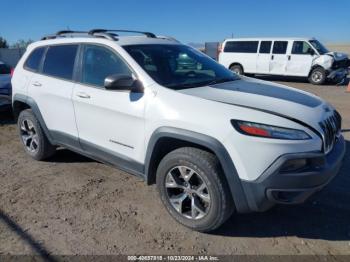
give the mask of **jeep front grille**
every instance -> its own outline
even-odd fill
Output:
[[[333,146],[337,139],[341,131],[341,117],[340,115],[336,110],[332,115],[321,122],[319,123],[323,131],[323,150],[326,154],[332,150]]]

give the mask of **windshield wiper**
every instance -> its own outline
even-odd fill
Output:
[[[227,82],[238,80],[241,78],[223,78],[221,79],[216,79],[210,80],[194,83],[188,83],[177,85],[167,86],[170,88],[180,89],[185,88],[192,88],[204,86],[217,84]]]

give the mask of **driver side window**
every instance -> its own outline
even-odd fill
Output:
[[[308,55],[311,54],[313,49],[311,47],[307,42],[303,41],[294,41],[292,49],[292,54]]]
[[[85,45],[83,53],[82,70],[82,77],[81,82],[86,84],[103,87],[104,85],[104,81],[106,77],[115,74],[122,74],[131,75],[132,73],[130,69],[122,59],[112,51],[107,48],[101,46],[93,45]]]

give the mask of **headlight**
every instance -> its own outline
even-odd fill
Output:
[[[239,132],[246,135],[261,137],[278,139],[295,140],[304,140],[312,138],[306,133],[302,130],[293,129],[269,125],[238,120],[230,120],[235,129]]]

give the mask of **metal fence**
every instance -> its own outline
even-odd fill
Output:
[[[17,63],[21,57],[24,53],[25,52],[25,48],[13,48],[9,49],[5,48],[0,48],[0,61],[1,61],[7,64],[12,67],[15,67]]]

